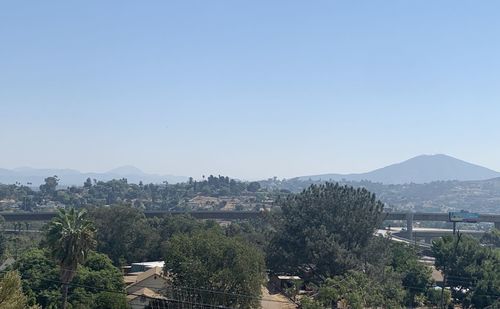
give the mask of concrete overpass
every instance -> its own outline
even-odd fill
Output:
[[[384,214],[384,220],[399,220],[406,221],[406,232],[405,237],[410,239],[414,236],[413,229],[413,221],[432,221],[449,222],[449,213],[423,213],[393,212],[389,212]],[[494,214],[479,214],[479,219],[478,217],[477,222],[488,222],[494,224],[495,228],[500,229],[500,215]],[[443,236],[443,234],[440,235]]]
[[[241,220],[247,220],[262,217],[263,213],[256,211],[144,211],[145,216],[149,218],[154,217],[160,217],[170,215],[189,215],[197,219]],[[0,212],[0,215],[8,222],[38,221],[49,221],[57,215],[57,212]]]
[[[35,230],[17,229],[6,229],[2,231],[7,234],[37,234],[42,232],[41,230],[33,229]]]
[[[431,245],[428,243],[415,242],[403,236],[400,236],[401,228],[391,228],[391,230],[384,229],[380,229],[376,231],[375,235],[379,236],[383,236],[385,237],[390,236],[392,241],[403,243],[407,244],[416,245],[422,249],[430,249]]]
[[[397,231],[392,234],[393,237],[397,237],[406,239],[410,240],[424,240],[427,245],[431,243],[432,239],[442,237],[448,235],[453,235],[453,229],[425,228],[413,228],[411,237],[406,230]],[[460,230],[460,233],[470,235],[479,238],[484,235],[484,231],[472,230]]]
[[[169,215],[180,215],[187,214],[198,219],[242,220],[247,220],[262,217],[266,212],[252,211],[144,211],[145,217],[159,217]],[[448,222],[448,213],[423,213],[393,212],[383,212],[383,220],[399,220],[407,222],[407,232],[413,231],[413,221],[435,221]],[[50,221],[56,214],[56,212],[0,212],[0,214],[7,222],[36,221]],[[480,214],[477,221],[494,223],[496,228],[500,230],[500,215],[492,214]]]

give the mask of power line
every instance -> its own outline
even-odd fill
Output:
[[[191,287],[175,285],[171,285],[171,289],[172,288],[179,290],[190,290],[202,292],[206,292],[216,294],[221,294],[234,296],[242,298],[248,298],[261,300],[273,302],[288,303],[284,301],[280,301],[272,299],[267,299],[257,295],[244,294],[238,293],[221,291],[217,290],[203,288]],[[69,272],[78,273],[78,270],[71,269],[67,268],[58,268]],[[145,285],[138,284],[134,284],[134,286],[139,287],[149,288],[149,286]],[[94,288],[99,289],[96,287],[86,286],[84,287],[90,288]],[[61,280],[56,282],[58,282],[62,284]],[[48,280],[50,279],[40,279],[43,280]],[[7,271],[3,271],[2,273]],[[25,278],[28,279],[30,278]]]
[[[130,295],[144,297],[151,299],[157,299],[155,298],[149,297],[142,294],[140,294],[133,292],[130,293],[125,291],[107,289],[105,288],[99,288],[99,287],[80,284],[69,282],[71,283],[67,283],[68,286],[79,287],[98,290],[103,292],[107,292],[125,295]],[[206,306],[212,308],[230,308],[224,306],[207,304],[203,303],[189,302],[184,300],[172,299],[168,298],[164,300],[170,300],[183,303],[194,305],[202,306]],[[66,284],[59,280],[43,279],[43,278],[39,280],[57,283],[62,284]],[[148,286],[143,286],[146,287]]]
[[[269,299],[257,296],[256,295],[252,296],[242,294],[225,292],[219,291],[214,291],[201,289],[190,287],[170,286],[172,287],[166,287],[166,289],[179,290],[185,290],[204,291],[208,291],[212,293],[215,293],[233,296],[240,297],[250,297],[256,300],[272,302],[283,303],[288,303],[288,302]],[[121,293],[127,295],[138,295],[133,293],[128,293],[125,291],[111,290],[94,286],[85,285],[74,283],[68,283],[68,285],[76,287],[80,287],[108,292]],[[63,281],[41,278],[39,280],[57,283],[64,284]],[[138,284],[133,286],[143,288],[151,288],[151,286]],[[137,296],[142,296],[141,294]],[[27,279],[29,278],[24,278]]]
[[[161,300],[169,302],[174,302],[191,305],[208,307],[209,308],[231,308],[229,307],[222,307],[218,305],[209,304],[201,302],[190,301],[173,298],[159,299],[153,297],[149,297],[142,294],[132,293],[128,293],[125,291],[113,290],[101,288],[95,286],[85,285],[74,283],[70,283],[67,285],[75,287],[80,287],[108,292],[121,294],[126,295],[131,295],[145,297],[152,300]],[[169,287],[173,290],[185,290],[202,291],[211,293],[215,293],[233,296],[244,297],[251,297],[263,301],[267,301],[281,303],[288,303],[288,302],[273,300],[255,296],[253,295],[248,295],[218,291],[198,288],[190,287],[174,286]],[[402,287],[411,289],[416,290],[425,291],[430,288],[432,288],[435,286],[429,285],[424,287],[420,287],[407,285],[402,285]],[[496,294],[475,294],[476,296],[493,297],[499,298],[500,296]],[[40,280],[62,284],[64,283],[59,280],[54,280],[41,278]],[[134,285],[137,287],[143,287],[148,288],[151,286],[143,285]],[[343,278],[340,282],[341,282],[347,278]]]

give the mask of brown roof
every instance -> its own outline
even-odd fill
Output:
[[[126,285],[134,283],[137,281],[137,276],[135,275],[126,275],[128,276],[124,276],[124,281]]]
[[[438,270],[434,267],[432,267],[432,279],[436,282],[443,282],[444,278],[442,272]]]
[[[149,298],[162,299],[166,299],[165,297],[158,293],[148,288],[141,288],[141,289],[132,294],[128,295],[127,296],[128,301],[130,301],[138,297],[143,296]]]
[[[164,278],[163,273],[163,271],[161,267],[154,267],[144,272],[140,273],[136,276],[125,276],[124,279],[125,283],[127,283],[127,277],[135,277],[135,281],[128,280],[130,284],[127,288],[136,284],[154,275],[156,275]]]
[[[154,267],[138,275],[137,278],[136,282],[138,282],[142,281],[147,278],[148,278],[153,275],[156,275],[161,276],[163,273],[163,271],[161,267]]]

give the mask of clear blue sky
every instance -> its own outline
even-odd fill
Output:
[[[425,153],[444,153],[500,171],[500,2],[496,1],[228,1],[1,1],[0,9],[0,167],[11,168],[19,166],[73,168],[85,171],[102,171],[129,163],[149,172],[196,176],[213,173],[249,179],[275,176],[284,177],[332,172],[362,172]]]

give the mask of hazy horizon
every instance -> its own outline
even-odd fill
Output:
[[[161,173],[153,171],[146,171],[139,167],[134,165],[125,165],[121,166],[117,166],[113,168],[99,171],[93,170],[81,170],[69,167],[65,168],[36,167],[28,166],[21,166],[7,169],[14,170],[30,169],[45,170],[43,169],[52,170],[73,170],[85,174],[92,174],[119,173],[116,175],[137,175],[139,172],[152,175],[186,177],[192,177],[195,179],[201,179],[205,176],[211,175],[222,175],[219,173],[203,173],[199,175],[176,174],[168,173]],[[486,166],[482,166],[471,162],[464,161],[458,158],[444,154],[424,154],[416,156],[400,161],[394,162],[368,170],[359,172],[349,172],[339,173],[335,171],[326,171],[319,173],[311,173],[300,175],[295,175],[287,177],[281,177],[278,175],[270,175],[254,178],[249,178],[241,177],[238,175],[224,175],[233,178],[247,181],[264,180],[269,178],[278,177],[278,179],[287,179],[299,177],[318,176],[329,174],[350,175],[364,174],[368,173],[391,166],[406,162],[421,157],[428,157],[443,156],[453,160],[454,159],[465,162],[467,164],[472,164],[484,168],[489,169],[494,172],[500,173],[497,171]],[[130,170],[137,170],[139,171],[125,172],[121,169]],[[59,177],[64,179],[64,175]],[[43,175],[47,177],[51,175]],[[4,167],[0,167],[1,170]]]
[[[0,167],[71,168],[86,172],[100,172],[126,165],[135,166],[148,173],[188,176],[218,174],[254,180],[275,176],[282,178],[328,173],[362,173],[420,155],[442,153],[500,172],[500,156],[498,120],[500,115],[500,57],[500,21],[496,16],[500,6],[496,1],[478,3],[373,1],[364,3],[322,1],[311,3],[292,1],[254,1],[250,3],[185,1],[140,3],[88,1],[84,4],[55,1],[27,5],[18,2],[0,3],[0,116]]]

